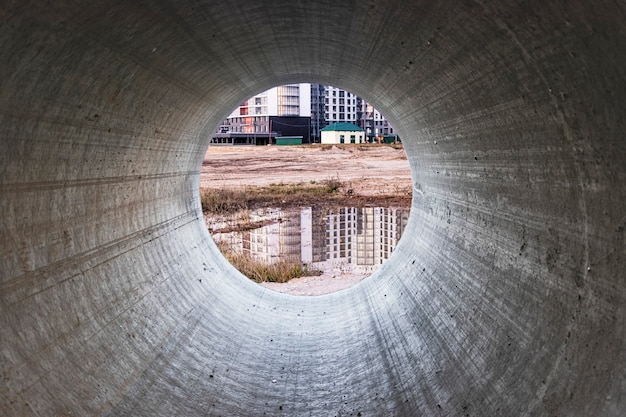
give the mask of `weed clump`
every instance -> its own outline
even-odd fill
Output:
[[[343,185],[343,183],[337,178],[329,178],[323,182],[323,184],[325,188],[326,193],[334,193],[338,191]]]
[[[273,183],[267,186],[257,187],[247,187],[243,189],[228,189],[202,188],[200,192],[202,209],[205,214],[220,214],[233,213],[243,210],[265,207],[285,207],[319,203],[321,201],[332,202],[333,198],[339,201],[342,197],[338,192],[344,185],[338,178],[330,178],[320,182],[311,181],[307,183],[302,182],[296,183]]]
[[[220,189],[206,188],[201,190],[200,196],[201,200],[201,204],[203,212],[216,214],[231,213],[248,209],[246,193],[244,191],[232,189]]]
[[[218,242],[218,246],[223,254],[229,262],[243,274],[252,280],[258,283],[263,282],[268,282],[285,283],[292,279],[310,275],[319,275],[320,271],[309,270],[305,263],[283,260],[273,263],[269,263],[255,259],[248,254],[244,253],[236,253],[232,251],[228,245]]]

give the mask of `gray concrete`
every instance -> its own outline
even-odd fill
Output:
[[[626,5],[616,1],[361,1],[259,0],[121,2],[101,1],[8,2],[0,6],[0,414],[10,416],[270,416],[622,416],[626,414],[626,281],[625,277],[626,179]],[[342,86],[371,100],[388,115],[407,145],[415,189],[410,224],[398,250],[385,268],[355,287],[328,296],[301,298],[270,292],[246,280],[220,256],[203,224],[197,195],[200,165],[211,132],[234,106],[252,94],[280,83],[313,80]]]

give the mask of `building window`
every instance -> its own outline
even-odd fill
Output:
[[[341,144],[345,143],[345,137],[344,135],[340,135],[340,142]]]

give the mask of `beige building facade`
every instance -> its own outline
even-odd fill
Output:
[[[330,125],[324,128],[320,131],[321,135],[321,144],[356,144],[365,142],[365,136],[363,130],[358,126],[351,123],[339,122]]]

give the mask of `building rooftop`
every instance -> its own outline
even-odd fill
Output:
[[[364,130],[360,127],[354,124],[346,122],[336,122],[329,125],[322,129],[320,130],[323,131],[362,131]]]

